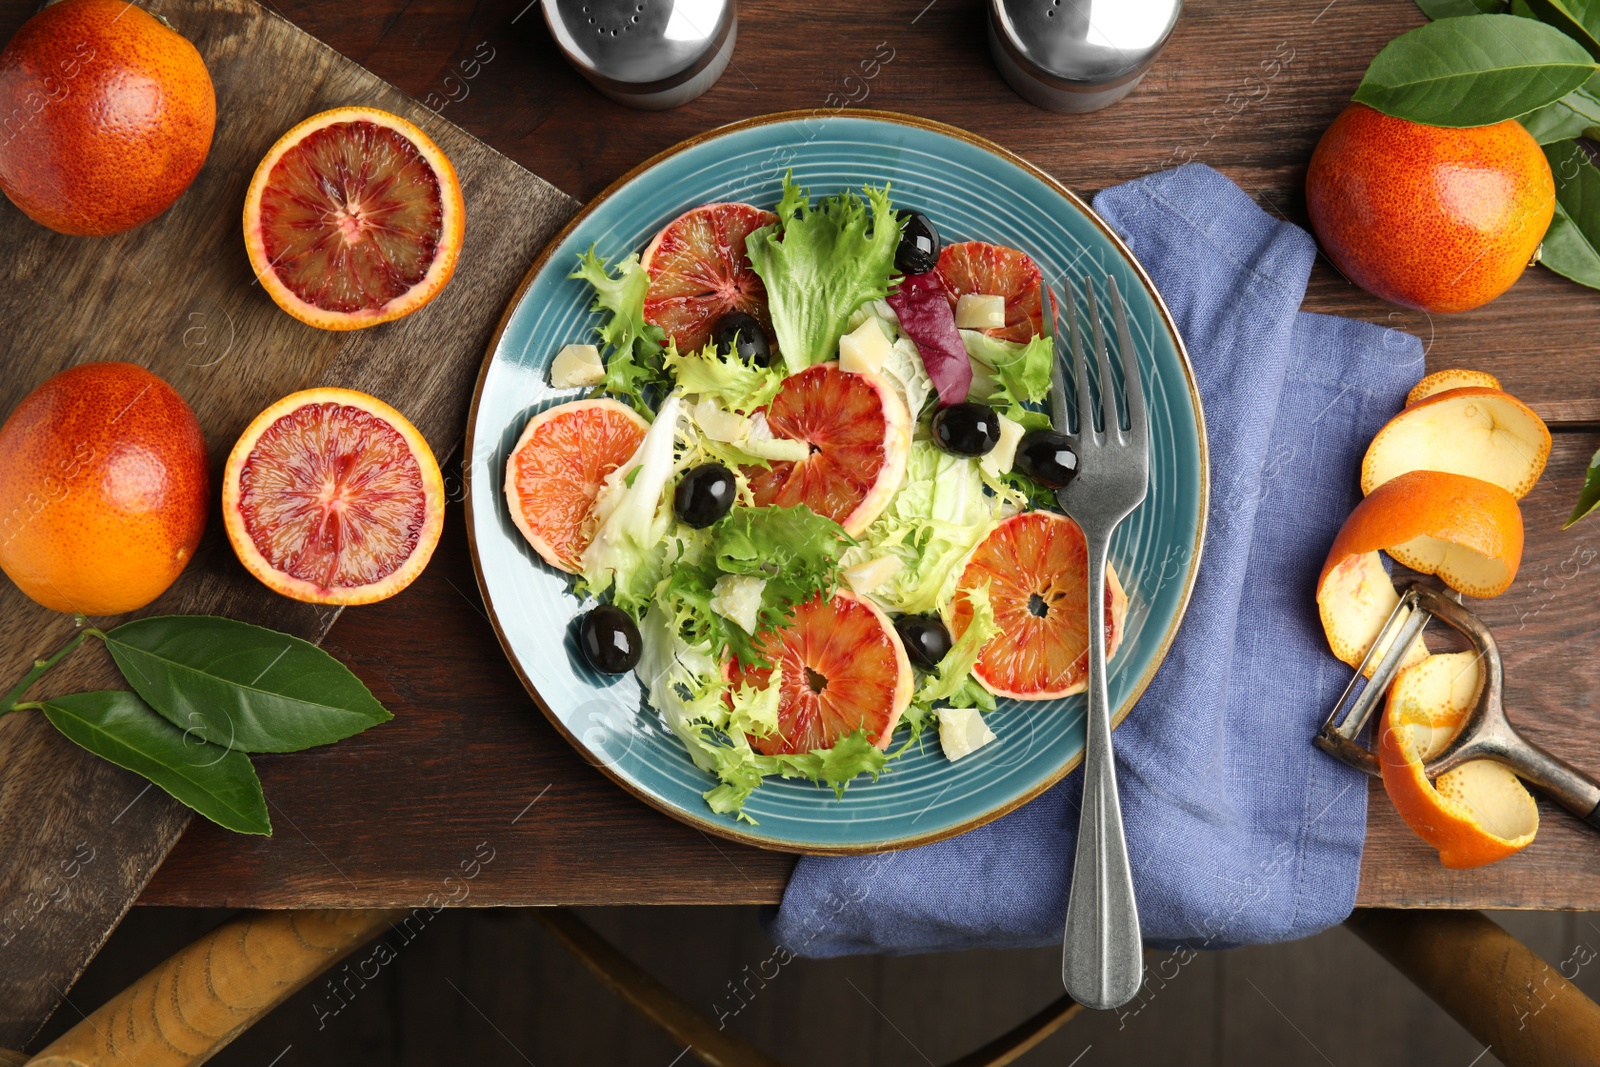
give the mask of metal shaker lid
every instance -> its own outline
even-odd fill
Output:
[[[550,31],[572,65],[597,85],[623,87],[668,86],[688,80],[710,65],[732,29],[734,0],[543,0],[542,6]]]
[[[1018,66],[1034,77],[1062,88],[1080,88],[1111,85],[1140,78],[1162,47],[1177,22],[1182,0],[991,0],[991,25],[998,43]]]

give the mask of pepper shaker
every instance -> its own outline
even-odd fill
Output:
[[[706,92],[724,71],[732,55],[736,37],[736,0],[542,0],[541,4],[549,30],[570,64],[604,95],[620,103],[640,109],[663,110],[679,106]]]
[[[994,61],[1013,90],[1035,105],[1060,112],[1091,112],[1108,106],[1133,91],[1165,44],[1178,20],[1183,0],[989,0],[988,36]]]

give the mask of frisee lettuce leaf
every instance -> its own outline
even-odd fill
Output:
[[[1000,632],[990,600],[988,582],[965,591],[962,595],[974,611],[967,627],[939,663],[937,670],[927,675],[914,696],[914,703],[929,710],[939,701],[953,707],[976,706],[985,711],[992,711],[996,707],[994,697],[970,675],[985,645]]]
[[[735,686],[724,679],[719,662],[705,647],[683,637],[672,611],[657,601],[649,606],[640,625],[643,653],[636,671],[649,700],[672,731],[683,741],[695,765],[719,781],[703,795],[712,810],[755,824],[755,820],[743,812],[743,804],[769,774],[827,784],[841,796],[850,780],[863,773],[878,777],[889,756],[876,748],[861,730],[845,738],[829,749],[797,754],[764,755],[751,746],[749,736],[763,737],[776,729],[782,667],[777,665],[764,688],[747,683]]]
[[[877,780],[890,756],[876,747],[863,730],[859,730],[828,748],[797,754],[766,755],[755,752],[741,733],[737,741],[724,745],[705,742],[715,761],[714,767],[708,768],[722,783],[703,794],[710,808],[718,813],[733,813],[740,820],[754,825],[758,822],[741,809],[764,776],[775,774],[785,778],[802,778],[831,787],[837,797],[842,797],[850,781],[865,773]]]
[[[680,633],[719,659],[731,654],[748,666],[769,666],[756,635],[785,624],[797,605],[819,595],[831,597],[838,587],[841,556],[854,542],[838,524],[800,504],[794,507],[737,507],[705,531],[709,536],[699,562],[683,561],[671,565],[656,598],[676,614]],[[710,608],[716,581],[725,574],[750,575],[765,578],[756,634],[751,634]]]
[[[889,201],[888,188],[864,187],[865,201],[850,191],[810,203],[809,193],[792,183],[792,173],[784,175],[783,194],[777,207],[778,222],[752,232],[746,239],[746,252],[753,268],[765,283],[774,333],[790,374],[833,358],[850,315],[867,300],[884,299],[894,272],[893,258],[903,229]]]
[[[918,743],[924,730],[937,722],[936,705],[957,708],[976,707],[983,712],[995,711],[995,698],[971,673],[984,647],[1000,630],[993,612],[988,582],[967,592],[975,613],[961,637],[955,641],[935,670],[924,675],[901,721],[911,728],[907,738],[890,753],[890,758],[896,758]]]
[[[680,391],[685,394],[716,398],[728,410],[748,414],[770,403],[781,387],[786,374],[783,366],[760,367],[742,360],[732,351],[719,355],[714,342],[698,352],[681,355],[670,342],[662,361],[667,371],[672,374]]]
[[[579,265],[569,277],[589,282],[596,294],[590,310],[606,316],[595,329],[604,349],[606,378],[599,390],[625,400],[648,419],[654,410],[646,393],[657,391],[664,394],[672,385],[662,363],[664,332],[644,320],[643,307],[650,279],[635,253],[619,261],[613,273],[592,247],[579,258]]]
[[[608,475],[591,513],[599,521],[594,539],[579,559],[586,591],[596,595],[612,590],[614,603],[626,610],[639,611],[652,597],[665,567],[670,532],[674,523],[671,501],[665,489],[678,467],[676,448],[683,407],[682,399],[674,393],[663,402],[641,444],[629,461]]]
[[[890,552],[901,559],[902,569],[870,594],[873,599],[893,612],[919,613],[943,610],[953,595],[966,558],[997,524],[1007,499],[987,490],[978,459],[945,453],[929,440],[912,441],[905,478],[883,514],[861,535],[861,547],[846,552],[843,562],[847,567]]]
[[[1053,339],[1037,335],[1025,344],[997,340],[977,331],[961,331],[963,341],[972,359],[975,372],[972,395],[1023,426],[1025,431],[1051,428],[1051,418],[1047,408],[1052,362],[1055,357]],[[1040,508],[1055,507],[1055,493],[1014,469],[988,482],[999,492],[1014,497],[1017,504]]]
[[[969,355],[982,374],[974,382],[972,398],[983,402],[1030,429],[1050,427],[1049,414],[1038,407],[1048,397],[1054,349],[1052,338],[1038,335],[1025,344],[998,340],[978,331],[962,330],[961,336]]]

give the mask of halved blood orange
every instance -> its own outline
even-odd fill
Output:
[[[910,448],[911,420],[901,395],[876,374],[843,372],[836,361],[816,365],[786,379],[764,414],[774,436],[805,442],[812,448],[809,458],[797,462],[773,461],[769,468],[751,467],[743,469],[757,506],[808,506],[815,512],[833,519],[852,535],[861,533],[884,510],[902,480]]]
[[[236,443],[225,466],[222,498],[225,529],[239,559],[254,576],[279,593],[305,602],[343,605],[371,603],[392,596],[410,584],[426,565],[441,537],[445,496],[439,467],[425,439],[401,413],[366,393],[340,388],[317,388],[291,394],[266,409],[252,421]]]
[[[266,291],[281,308],[308,325],[336,331],[362,328],[397,319],[422,307],[439,293],[453,274],[463,241],[465,208],[456,174],[444,152],[416,126],[398,116],[369,107],[342,107],[310,117],[284,134],[258,165],[244,205],[244,236],[251,265]]]
[[[1031,257],[1016,249],[975,241],[947,245],[941,252],[936,271],[953,307],[961,295],[972,294],[997,295],[1005,298],[1005,325],[984,330],[989,336],[1005,341],[1028,342],[1042,330],[1041,272]]]
[[[751,266],[745,251],[745,238],[754,230],[777,221],[777,215],[745,203],[725,202],[700,206],[680,215],[655,236],[640,258],[651,279],[644,307],[645,320],[663,329],[681,353],[700,349],[709,341],[715,321],[731,310],[752,314],[771,335],[764,284]]]
[[[1086,544],[1080,528],[1070,519],[1052,512],[1035,511],[1018,514],[1000,523],[976,549],[959,582],[951,622],[952,635],[959,638],[970,624],[974,611],[964,592],[988,582],[990,600],[1000,632],[985,645],[972,673],[994,694],[1024,700],[1054,699],[1083,691],[1087,686],[1088,593]],[[1106,588],[1108,658],[1115,653],[1123,637],[1128,598],[1112,568],[1108,564]]]
[[[790,622],[780,630],[763,633],[758,646],[773,664],[782,666],[777,732],[749,741],[764,754],[799,753],[828,748],[860,729],[881,749],[886,748],[901,714],[910,704],[914,679],[906,652],[891,622],[873,604],[842,590],[829,599],[819,596],[797,606]],[[772,668],[744,667],[734,659],[727,670],[735,686],[749,683],[765,689]]]
[[[592,508],[607,476],[628,461],[638,448],[649,426],[633,409],[612,399],[599,398],[571,402],[541,411],[529,421],[506,463],[505,492],[512,519],[524,536],[544,560],[562,571],[577,573],[581,555],[595,535]]]

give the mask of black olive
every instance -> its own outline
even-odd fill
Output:
[[[897,214],[904,222],[901,240],[895,255],[895,269],[905,275],[923,274],[933,270],[937,264],[941,248],[941,242],[938,232],[929,218],[923,213],[912,210],[901,210]]]
[[[761,367],[771,366],[773,355],[765,331],[755,317],[743,312],[730,312],[718,319],[712,329],[718,355],[726,355],[732,350],[741,361]]]
[[[931,425],[931,433],[936,444],[945,451],[963,456],[981,456],[991,451],[999,441],[1000,425],[998,414],[988,406],[972,402],[965,402],[946,406],[935,413]]]
[[[692,468],[683,475],[674,494],[674,509],[680,521],[693,528],[700,529],[710,526],[729,512],[733,505],[737,494],[736,481],[731,471],[721,464],[707,463]]]
[[[952,637],[944,624],[937,616],[925,614],[900,616],[895,622],[896,629],[912,663],[926,670],[936,669],[940,662],[952,647]]]
[[[1025,434],[1019,443],[1014,462],[1014,467],[1037,483],[1048,488],[1057,489],[1065,487],[1077,473],[1078,459],[1069,439],[1065,435],[1049,430],[1033,430]]]
[[[585,614],[580,622],[579,641],[583,656],[595,670],[609,674],[622,674],[632,670],[639,662],[642,650],[641,636],[633,619],[624,611],[615,605],[599,605]]]

